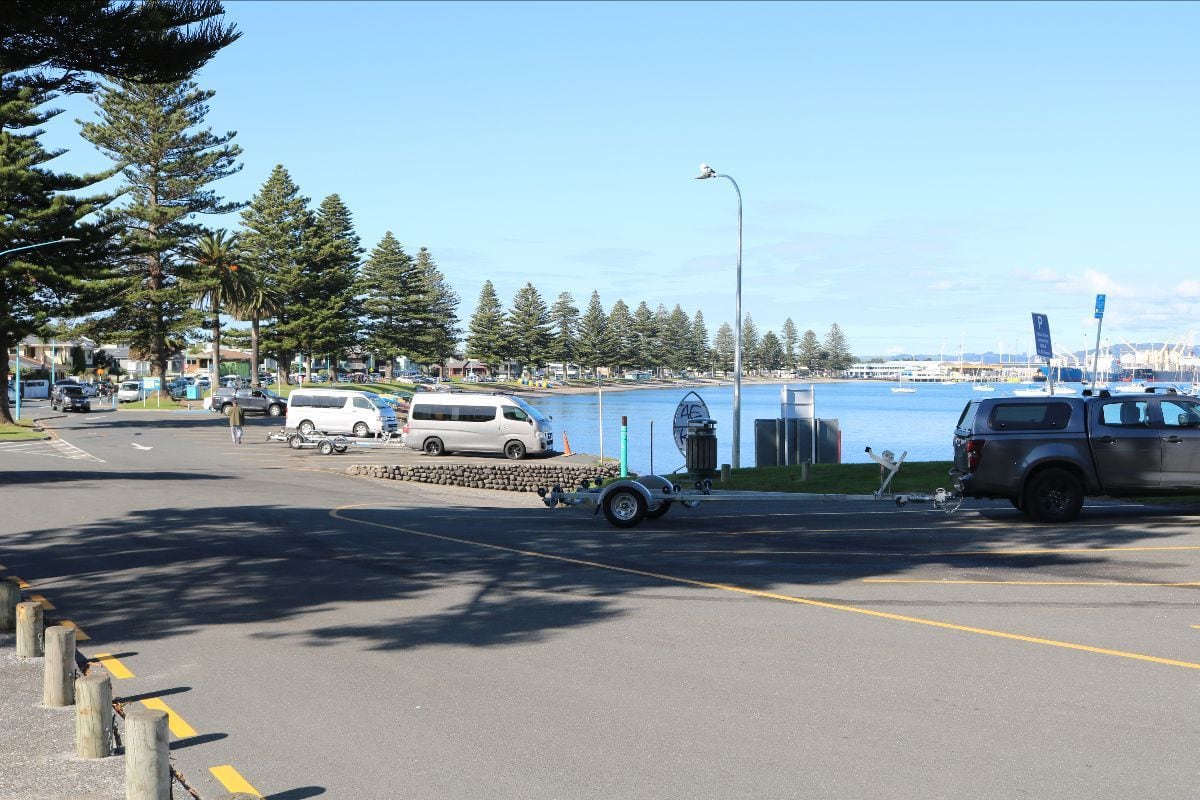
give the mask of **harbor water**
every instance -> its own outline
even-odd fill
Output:
[[[732,463],[732,385],[704,385],[696,387],[648,388],[585,394],[540,396],[528,399],[542,412],[553,417],[557,448],[562,449],[564,432],[573,452],[595,454],[616,460],[620,451],[620,428],[622,415],[628,418],[628,457],[630,470],[639,473],[653,471],[667,474],[683,466],[684,460],[673,440],[672,425],[676,405],[691,390],[703,399],[717,423],[718,463]],[[971,399],[1009,395],[1016,384],[997,384],[994,393],[977,392],[969,383],[941,384],[907,384],[915,393],[892,393],[894,384],[874,381],[815,383],[816,417],[839,420],[843,463],[870,462],[864,450],[906,452],[908,461],[950,461],[954,427],[965,404]],[[743,383],[741,403],[741,467],[755,467],[754,420],[780,418],[780,390],[785,384]],[[805,388],[814,384],[788,383],[789,388]],[[601,440],[601,403],[603,407],[603,444]]]

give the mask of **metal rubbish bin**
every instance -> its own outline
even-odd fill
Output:
[[[689,421],[685,445],[686,468],[690,479],[696,481],[714,478],[717,474],[717,439],[715,431],[716,421],[711,419],[698,419]]]
[[[201,400],[201,391],[200,387],[193,384],[186,387],[185,394],[185,398],[188,400]]]

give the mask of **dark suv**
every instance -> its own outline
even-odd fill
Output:
[[[273,417],[283,416],[286,412],[287,406],[286,399],[266,389],[243,389],[219,388],[213,391],[211,403],[211,410],[228,415],[232,407],[232,402],[235,396],[240,407],[246,412],[261,412]]]
[[[54,386],[50,399],[52,410],[75,411],[87,412],[91,410],[90,400],[83,386],[75,384],[59,384]]]

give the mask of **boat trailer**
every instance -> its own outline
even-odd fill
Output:
[[[342,435],[332,435],[315,429],[307,433],[284,428],[268,434],[267,441],[285,442],[294,450],[315,448],[321,455],[339,454],[347,452],[351,448],[369,449],[402,447],[404,443],[402,434],[386,432],[369,439],[359,439]]]

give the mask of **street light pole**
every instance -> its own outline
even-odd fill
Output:
[[[740,441],[741,425],[740,421],[742,362],[742,315],[741,306],[743,221],[742,198],[737,182],[730,176],[718,173],[706,164],[700,166],[701,173],[695,179],[724,178],[730,181],[737,195],[738,205],[738,237],[736,271],[735,314],[734,392],[733,396],[732,469],[740,468]]]
[[[20,360],[20,340],[15,343],[15,359],[14,390],[15,400],[14,419],[19,421],[21,412]],[[16,252],[37,248],[57,245],[67,243],[78,242],[79,238],[63,237],[61,239],[21,246],[0,251],[0,258]],[[3,358],[8,358],[6,350]]]

